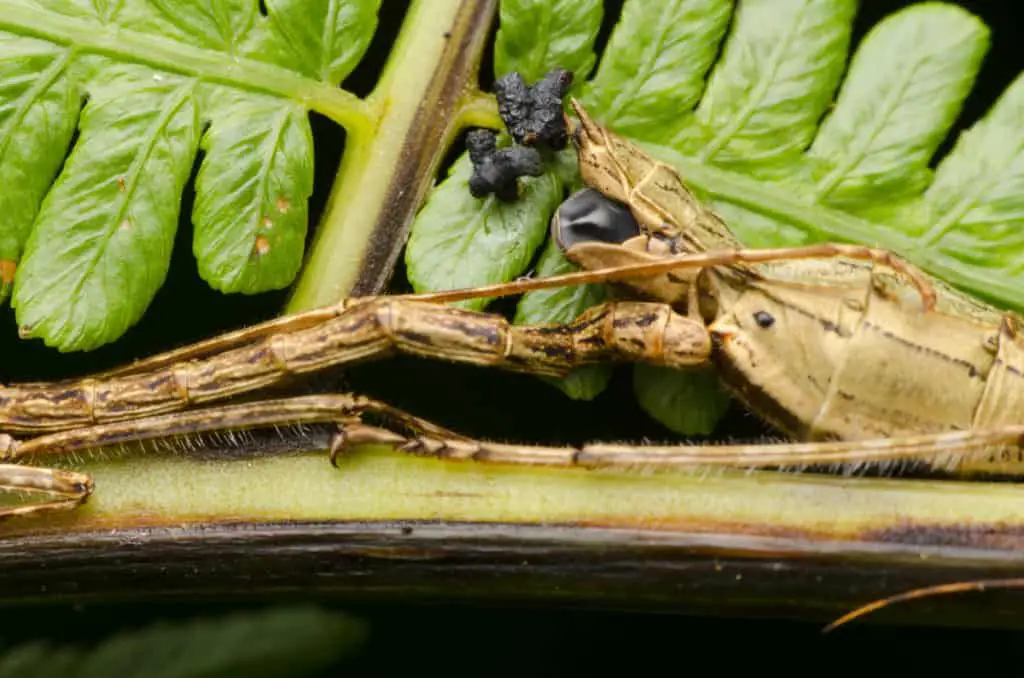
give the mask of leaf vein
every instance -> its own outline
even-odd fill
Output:
[[[613,99],[613,104],[605,115],[610,119],[615,120],[621,115],[623,106],[633,102],[638,95],[643,85],[647,83],[664,49],[664,43],[666,36],[666,32],[660,30],[655,41],[644,41],[645,46],[642,50],[641,67],[637,76],[631,78],[627,81],[624,94]],[[660,16],[663,22],[667,14],[671,15],[678,4],[662,3]],[[655,56],[651,58],[652,49]]]
[[[321,35],[320,61],[318,73],[321,80],[328,80],[330,77],[330,68],[331,56],[334,52],[333,44],[334,28],[336,24],[339,10],[338,4],[338,0],[330,0],[328,7],[328,11],[322,28]]]
[[[93,248],[84,272],[78,275],[70,296],[75,299],[81,292],[86,281],[91,278],[96,268],[106,252],[111,238],[125,218],[126,211],[137,188],[143,184],[138,180],[148,159],[152,156],[157,142],[171,119],[194,94],[198,81],[190,80],[177,89],[176,97],[172,99],[151,127],[145,145],[135,155],[125,175],[125,190],[120,196],[116,217],[109,221],[106,233],[102,234],[102,241],[97,247]]]
[[[1000,166],[984,173],[991,181],[980,181],[976,183],[975,187],[937,219],[935,223],[921,239],[922,247],[932,247],[942,238],[972,209],[977,206],[979,202],[991,188],[998,186],[1003,177],[1002,173],[1018,159],[1020,151],[1024,149],[1019,142],[1016,146],[1017,152],[1004,155],[1005,160]]]
[[[254,214],[255,223],[258,231],[260,222],[263,217],[263,206],[267,204],[269,180],[272,175],[274,161],[282,147],[284,136],[284,130],[290,119],[291,111],[287,109],[283,109],[275,122],[272,129],[268,136],[271,141],[270,148],[260,165],[255,193],[256,199],[256,208]],[[258,256],[255,260],[257,264],[261,261]],[[251,255],[249,261],[253,261]]]
[[[763,103],[787,57],[803,17],[807,10],[807,3],[796,19],[790,22],[784,39],[777,42],[767,68],[762,71],[763,76],[752,91],[748,95],[746,103],[733,118],[732,122],[728,124],[705,145],[699,156],[702,162],[711,162],[715,154],[722,150],[749,121]]]
[[[0,30],[32,36],[62,45],[75,45],[81,52],[99,54],[123,61],[149,65],[158,69],[231,86],[243,90],[264,92],[297,100],[305,106],[321,113],[349,129],[366,127],[373,116],[368,104],[349,92],[270,63],[238,57],[225,58],[224,53],[178,42],[158,35],[145,34],[119,27],[115,31],[96,23],[48,12],[42,22],[39,10],[19,5],[4,5],[0,18]]]
[[[36,80],[20,99],[19,103],[4,127],[0,132],[0,159],[5,157],[10,143],[14,136],[14,131],[18,128],[32,106],[56,81],[67,67],[74,55],[74,49],[68,49],[49,66]]]
[[[888,130],[891,115],[905,99],[905,95],[915,81],[918,71],[925,64],[925,59],[921,58],[912,67],[907,69],[897,84],[890,92],[879,107],[882,111],[881,115],[876,115],[863,134],[859,134],[860,143],[854,142],[852,152],[846,154],[844,161],[836,165],[815,187],[814,196],[815,201],[823,201],[839,184],[846,176],[864,160],[879,135]]]

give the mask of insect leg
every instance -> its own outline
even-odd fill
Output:
[[[126,421],[72,429],[21,441],[0,433],[0,457],[11,460],[41,455],[64,454],[122,443],[216,431],[248,429],[264,426],[283,426],[307,423],[333,423],[339,427],[331,445],[331,464],[335,463],[337,455],[348,445],[372,443],[398,445],[409,440],[408,436],[389,429],[364,424],[361,417],[371,414],[382,419],[390,426],[417,434],[458,442],[467,438],[382,402],[354,394],[337,394],[293,397],[178,412]],[[94,490],[92,478],[85,474],[14,464],[0,464],[0,490],[26,490],[63,496],[57,501],[0,509],[0,518],[33,514],[45,511],[70,509],[85,502]]]
[[[765,249],[741,249],[719,250],[661,258],[656,261],[582,271],[543,278],[525,279],[481,287],[392,297],[440,303],[513,295],[541,289],[604,282],[657,275],[679,270],[733,265],[739,263],[762,263],[799,259],[825,259],[843,257],[880,263],[907,277],[917,290],[925,310],[932,310],[936,302],[936,293],[927,275],[920,269],[887,250],[854,245],[823,243],[814,245]]]
[[[0,519],[21,516],[35,515],[41,513],[74,509],[85,502],[93,492],[94,487],[92,478],[85,474],[61,470],[14,464],[0,464],[0,490],[24,492],[54,496],[60,498],[55,500],[0,508]]]
[[[403,298],[377,297],[351,300],[344,311],[308,328],[268,336],[233,349],[151,371],[105,380],[94,378],[36,387],[12,386],[0,391],[0,427],[13,433],[41,434],[164,414],[209,404],[280,383],[292,377],[386,356],[398,352],[541,375],[560,376],[579,366],[612,360],[645,362],[672,367],[706,363],[712,344],[703,322],[677,314],[668,304],[620,302],[597,306],[569,324],[513,325],[500,315],[467,311]]]
[[[830,623],[822,629],[822,633],[828,633],[845,624],[886,607],[903,602],[937,596],[971,592],[981,592],[994,589],[1017,589],[1024,588],[1024,578],[1008,578],[1004,579],[987,579],[948,583],[914,589],[874,601],[857,608]]]
[[[271,335],[288,333],[316,326],[341,314],[351,302],[343,303],[298,314],[278,318],[223,334],[103,372],[91,375],[93,379],[107,379],[156,370],[187,360],[194,360],[246,344]],[[18,383],[19,387],[29,386],[34,384]]]
[[[65,454],[123,443],[216,431],[238,430],[262,427],[318,423],[335,423],[342,429],[355,427],[354,438],[360,442],[380,442],[391,443],[405,441],[407,437],[363,424],[361,417],[368,414],[377,415],[391,425],[428,436],[453,440],[465,440],[462,436],[384,403],[354,394],[331,394],[272,399],[230,405],[196,409],[60,431],[23,441],[11,441],[3,455],[7,461],[42,455]],[[378,437],[374,440],[367,436],[375,431]]]
[[[927,275],[921,270],[888,250],[864,246],[838,243],[822,243],[807,246],[753,250],[736,250],[736,262],[755,263],[782,260],[828,258],[842,257],[859,260],[870,261],[883,265],[904,276],[917,289],[925,311],[933,311],[936,303],[936,293]]]
[[[405,299],[379,299],[374,306],[368,305],[365,310],[373,315],[376,327],[364,330],[363,346],[377,345],[374,351],[395,350],[410,354],[540,375],[561,376],[580,366],[608,361],[641,362],[671,367],[686,367],[705,364],[711,355],[711,340],[703,321],[680,315],[667,304],[646,302],[610,302],[593,307],[570,323],[515,325],[498,315],[474,312]],[[338,338],[353,345],[347,351],[353,355],[359,341]],[[369,322],[360,322],[365,329]]]
[[[1024,426],[1010,426],[986,431],[962,431],[870,440],[737,445],[693,444],[664,445],[590,444],[579,447],[549,447],[478,441],[436,439],[429,436],[415,436],[401,448],[409,453],[440,458],[498,463],[555,466],[578,466],[590,468],[696,468],[717,466],[746,468],[840,464],[866,464],[893,461],[920,460],[930,462],[939,468],[961,462],[968,456],[991,453],[992,449],[1021,448],[1024,444]]]

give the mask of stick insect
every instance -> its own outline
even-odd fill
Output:
[[[594,122],[576,101],[572,104],[580,122],[572,134],[584,183],[627,206],[637,225],[637,235],[622,242],[569,241],[555,218],[554,229],[568,257],[586,270],[579,273],[453,292],[346,300],[336,306],[257,325],[82,380],[6,387],[0,393],[0,427],[12,434],[44,435],[30,440],[2,439],[7,461],[142,437],[288,422],[336,421],[342,429],[332,447],[332,459],[352,440],[395,440],[396,433],[359,424],[361,415],[372,412],[415,434],[406,441],[406,451],[450,458],[553,465],[758,465],[880,460],[1017,445],[1021,430],[1013,404],[1024,397],[1020,373],[1024,365],[1016,318],[954,292],[888,251],[841,243],[761,250],[743,250],[722,221],[688,191],[675,170]],[[290,376],[386,355],[396,351],[558,377],[581,365],[608,360],[637,361],[676,368],[715,363],[733,392],[755,412],[802,443],[779,445],[644,447],[597,445],[568,449],[502,445],[470,440],[376,401],[352,395],[283,400],[188,410],[270,386]],[[622,279],[650,301],[615,301],[593,308],[568,325],[513,326],[499,316],[452,309],[439,302]],[[19,466],[5,486],[46,490],[82,500],[92,487],[81,475]]]
[[[686,188],[677,172],[595,122],[576,101],[571,102],[579,122],[572,134],[584,183],[612,205],[624,206],[633,221],[617,237],[580,235],[578,220],[554,218],[552,231],[568,257],[584,271],[468,290],[358,299],[243,329],[82,380],[0,387],[0,466],[0,488],[48,493],[54,500],[0,510],[0,517],[69,509],[86,501],[95,488],[87,474],[23,465],[25,459],[150,438],[271,425],[330,422],[339,427],[331,446],[331,462],[351,444],[382,441],[414,454],[457,460],[557,466],[612,467],[772,466],[919,459],[969,470],[1016,469],[1013,460],[992,453],[1020,452],[1024,426],[1024,359],[1017,318],[952,290],[888,251],[846,244],[755,250],[742,248],[722,221]],[[713,364],[738,399],[797,442],[783,444],[643,446],[596,444],[575,448],[510,445],[470,439],[380,402],[350,393],[223,404],[295,376],[396,352],[558,377],[582,365],[606,361],[633,361],[677,368]],[[624,283],[634,297],[593,307],[572,323],[514,326],[500,316],[450,308],[442,302],[507,295],[566,285],[613,281]],[[574,210],[595,197],[581,193],[567,204]],[[364,414],[384,419],[385,427],[363,423]]]

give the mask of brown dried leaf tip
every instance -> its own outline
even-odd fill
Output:
[[[17,266],[15,261],[4,259],[0,261],[0,285],[6,286],[13,283]]]

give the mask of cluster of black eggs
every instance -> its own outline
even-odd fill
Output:
[[[492,194],[506,202],[514,201],[518,196],[518,178],[524,176],[540,176],[544,169],[543,150],[557,151],[566,148],[568,137],[563,110],[563,101],[572,82],[572,72],[556,68],[532,86],[527,85],[519,73],[511,73],[495,81],[495,91],[499,113],[514,142],[513,146],[497,149],[497,131],[486,129],[476,129],[468,132],[466,143],[474,170],[469,182],[470,193],[478,199]]]

